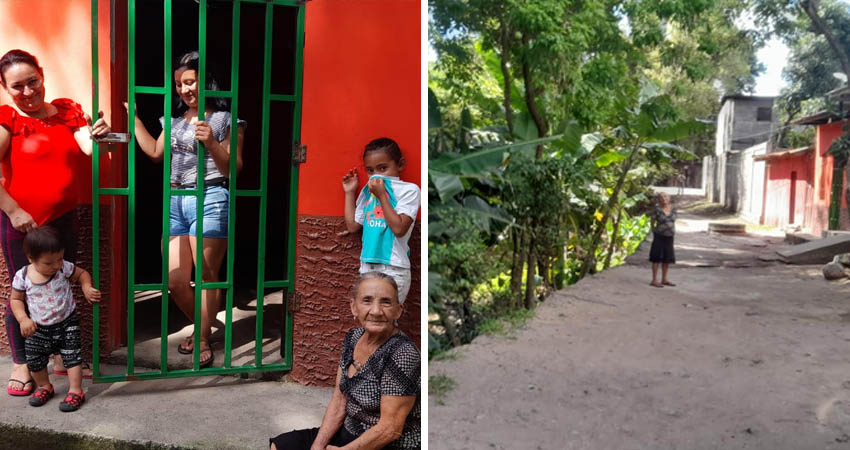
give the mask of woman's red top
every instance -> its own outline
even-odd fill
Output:
[[[3,186],[20,207],[30,214],[35,222],[41,225],[52,221],[77,207],[77,197],[74,185],[74,172],[84,155],[72,134],[80,128],[87,125],[84,113],[80,105],[69,99],[56,99],[51,102],[58,110],[57,114],[44,119],[37,119],[22,115],[9,105],[0,105],[0,124],[12,133],[11,143],[0,163],[2,167]]]

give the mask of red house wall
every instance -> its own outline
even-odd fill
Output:
[[[767,181],[767,188],[765,194],[765,210],[764,224],[772,226],[784,226],[789,224],[792,188],[791,179],[792,172],[796,172],[796,181],[794,185],[794,218],[792,222],[798,224],[803,224],[806,214],[807,200],[810,196],[811,188],[811,157],[809,153],[800,156],[773,160],[768,160]]]
[[[362,186],[366,179],[362,161],[363,147],[372,139],[385,136],[398,141],[408,165],[400,174],[403,180],[421,185],[420,111],[421,107],[420,6],[417,0],[324,0],[307,4],[302,118],[302,142],[308,146],[307,163],[301,166],[300,177],[296,258],[296,291],[302,294],[302,306],[294,315],[294,367],[290,375],[301,383],[323,385],[333,384],[344,334],[355,324],[349,306],[350,290],[356,278],[359,266],[360,233],[347,234],[344,224],[344,197],[340,180],[347,170],[356,166]],[[410,242],[413,282],[400,323],[401,329],[420,344],[420,229],[418,220]]]
[[[831,186],[833,175],[833,158],[827,152],[832,142],[842,134],[842,122],[819,125],[816,130],[815,145],[813,156],[814,169],[812,201],[806,214],[806,226],[812,234],[819,236],[828,229],[829,207],[831,196]],[[842,206],[839,221],[839,229],[845,230],[850,229],[850,219],[847,212],[846,188],[842,193]],[[845,188],[847,187],[847,180],[845,180]]]

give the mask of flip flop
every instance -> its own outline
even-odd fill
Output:
[[[209,348],[210,356],[208,359],[199,361],[199,367],[202,368],[210,367],[214,360],[214,353],[212,349],[212,347]],[[202,350],[201,353],[202,353],[206,350]]]
[[[676,286],[676,284],[668,281],[666,282],[662,282],[663,285],[670,286]]]
[[[193,348],[188,348],[183,346],[187,343],[193,343],[192,336],[190,336],[186,338],[179,344],[178,343],[177,349],[178,353],[186,355],[190,355],[193,354]]]
[[[12,396],[29,396],[32,392],[34,384],[33,380],[29,380],[25,382],[18,379],[13,378],[9,378],[8,381],[12,381],[20,383],[26,388],[27,384],[31,385],[29,389],[13,389],[7,386],[7,393]]]
[[[650,286],[658,288],[663,288],[663,284],[659,283],[650,283]]]
[[[58,371],[60,370],[53,369],[53,374],[59,376],[67,376],[68,374],[67,370],[63,371]],[[88,363],[84,363],[81,365],[83,370],[87,369],[92,370],[91,366]],[[87,379],[91,379],[94,377],[90,374],[84,374],[83,373],[82,378]]]

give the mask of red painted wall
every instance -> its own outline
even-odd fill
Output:
[[[347,170],[357,166],[362,185],[366,179],[362,161],[362,152],[366,143],[375,138],[385,136],[398,141],[408,165],[400,174],[403,180],[421,185],[420,112],[421,75],[420,40],[420,8],[418,0],[321,0],[307,3],[302,116],[302,142],[308,146],[307,163],[301,166],[298,205],[298,214],[330,216],[344,216],[344,208],[341,178]]]
[[[829,206],[831,195],[831,186],[833,174],[833,158],[827,152],[832,142],[842,134],[842,122],[819,125],[816,130],[815,149],[812,159],[813,165],[813,187],[812,200],[806,213],[806,226],[813,235],[820,236],[822,232],[828,229]],[[845,230],[850,229],[850,217],[848,219],[846,194],[847,180],[845,180],[845,188],[842,192],[842,205],[839,222],[839,229]]]
[[[806,215],[807,198],[810,197],[811,187],[811,153],[795,157],[768,161],[767,180],[767,189],[765,193],[765,210],[764,224],[772,226],[784,226],[789,224],[791,200],[791,173],[796,171],[796,180],[794,188],[794,218],[793,223],[803,225]]]
[[[415,0],[324,0],[307,3],[301,140],[308,148],[307,163],[300,168],[296,246],[295,289],[302,297],[301,308],[294,314],[293,343],[294,366],[290,376],[303,384],[333,385],[344,334],[357,323],[352,320],[349,306],[350,292],[358,273],[361,233],[347,233],[343,224],[344,197],[340,182],[343,174],[352,168],[358,169],[361,186],[366,180],[362,159],[363,148],[372,139],[386,136],[397,141],[408,164],[400,174],[403,180],[421,185],[420,113],[421,77],[420,40],[420,3]],[[411,238],[412,285],[398,326],[420,346],[421,302],[419,221]]]

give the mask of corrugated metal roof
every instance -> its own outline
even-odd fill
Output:
[[[791,124],[798,125],[820,125],[830,123],[835,121],[840,120],[840,117],[834,113],[830,111],[822,111],[815,114],[792,121]]]
[[[803,155],[813,150],[813,147],[801,147],[799,148],[775,152],[754,156],[753,159],[755,161],[767,161],[794,157]]]

